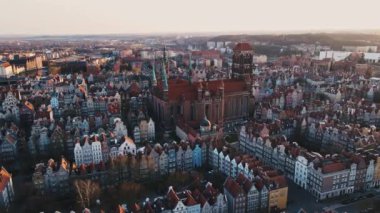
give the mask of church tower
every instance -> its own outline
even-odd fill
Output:
[[[233,51],[234,51],[232,59],[233,60],[232,69],[232,76],[235,78],[241,78],[245,79],[249,77],[252,72],[253,68],[253,50],[250,44],[246,43],[239,43],[234,47]]]

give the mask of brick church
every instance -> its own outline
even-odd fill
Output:
[[[242,121],[248,118],[253,106],[253,97],[251,93],[251,75],[253,68],[252,60],[253,50],[251,46],[247,43],[238,43],[234,49],[232,71],[230,79],[224,79],[199,82],[191,82],[191,79],[168,79],[166,68],[167,66],[165,56],[161,66],[161,80],[157,82],[154,67],[152,72],[154,89],[153,87],[152,102],[155,115],[155,120],[159,126],[165,127],[165,130],[173,130],[175,126],[182,125],[186,125],[197,130],[218,129],[232,123]]]

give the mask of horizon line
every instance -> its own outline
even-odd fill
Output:
[[[9,37],[13,36],[20,37],[47,37],[70,36],[127,36],[125,35],[134,36],[151,36],[174,35],[251,35],[290,34],[315,34],[320,33],[333,34],[337,33],[372,34],[380,34],[380,28],[371,28],[367,29],[327,29],[291,30],[273,30],[251,31],[199,31],[177,32],[173,31],[163,32],[148,32],[116,33],[56,33],[58,34],[50,33],[10,33],[0,34],[0,37]]]

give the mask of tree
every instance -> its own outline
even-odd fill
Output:
[[[132,182],[123,182],[119,187],[119,196],[130,205],[143,198],[143,197],[147,192],[146,188],[142,185],[138,183]]]
[[[76,180],[74,181],[74,185],[78,198],[78,202],[81,206],[83,208],[90,207],[90,206],[95,198],[99,196],[101,190],[99,184],[90,180]]]

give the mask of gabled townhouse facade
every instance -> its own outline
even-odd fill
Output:
[[[13,186],[12,175],[3,167],[1,167],[0,170],[0,208],[4,209],[4,210],[8,209],[8,208],[14,200],[15,193],[14,192]]]

